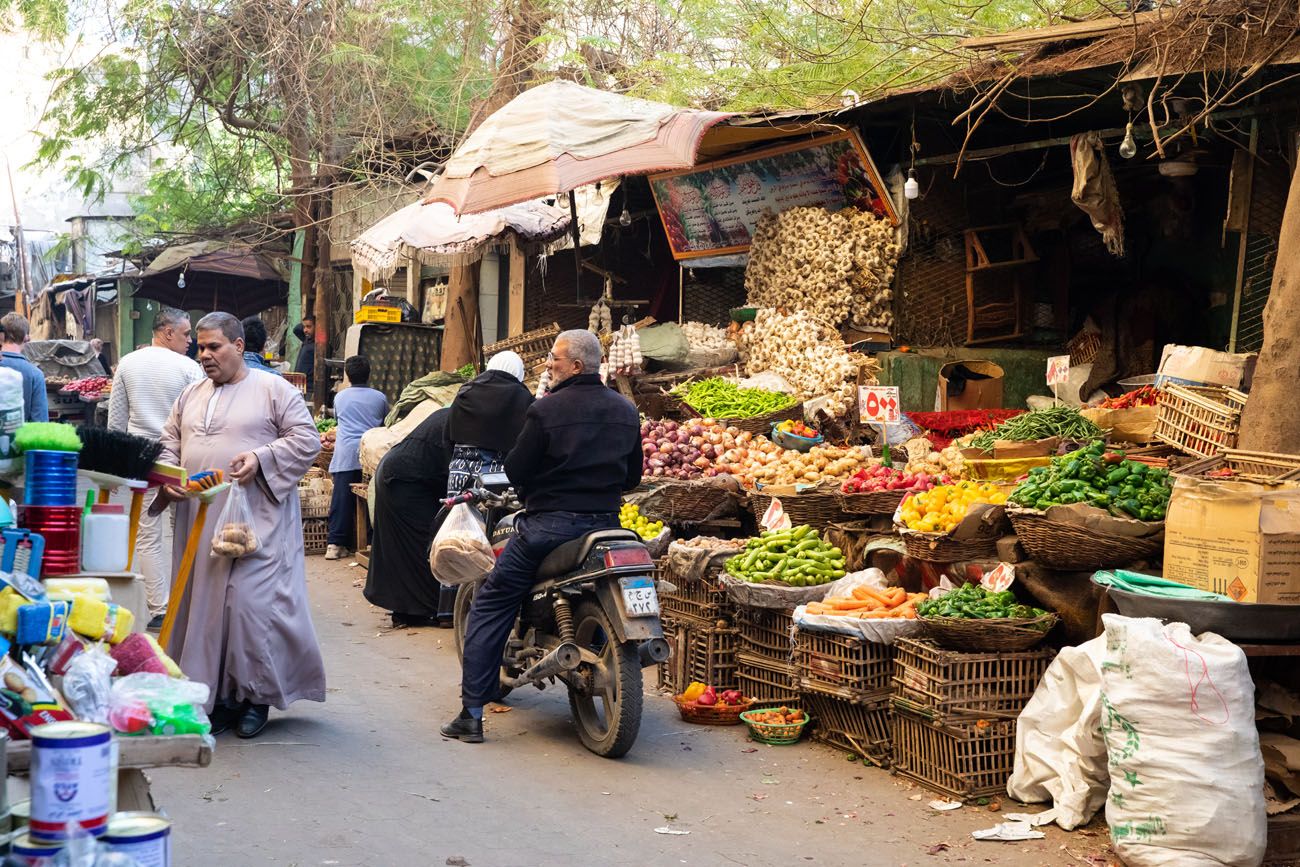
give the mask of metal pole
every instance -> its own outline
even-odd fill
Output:
[[[1248,238],[1250,223],[1250,204],[1253,198],[1253,178],[1258,139],[1259,125],[1258,116],[1253,116],[1251,120],[1248,149],[1250,156],[1246,182],[1246,206],[1242,220],[1242,226],[1240,230],[1229,345],[1228,352],[1232,353],[1236,352],[1241,304],[1244,284]]]
[[[574,191],[570,190],[568,194],[571,219],[571,233],[574,247],[575,273],[575,301],[580,304],[583,300],[581,293],[581,286],[582,266],[580,248],[580,228]]]

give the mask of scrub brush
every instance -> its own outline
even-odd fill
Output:
[[[14,436],[14,449],[19,453],[39,450],[73,452],[81,452],[82,442],[73,426],[61,423],[39,422],[29,422],[20,426]]]
[[[185,487],[188,492],[197,493],[215,487],[223,482],[224,476],[223,471],[217,469],[201,471],[189,477]]]

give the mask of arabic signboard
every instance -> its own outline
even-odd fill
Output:
[[[675,259],[685,259],[747,252],[759,219],[767,212],[779,213],[794,207],[822,207],[835,212],[849,206],[871,211],[897,225],[898,219],[883,181],[856,131],[846,131],[697,166],[687,170],[650,175],[649,182]]]
[[[858,391],[859,405],[859,419],[861,423],[884,424],[898,424],[901,420],[901,405],[899,397],[899,388],[895,386],[861,386]]]

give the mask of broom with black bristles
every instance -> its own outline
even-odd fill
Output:
[[[79,455],[79,467],[99,488],[99,502],[107,502],[111,490],[124,485],[132,489],[132,499],[130,513],[128,571],[133,563],[144,494],[147,488],[146,480],[163,448],[161,442],[124,432],[84,425],[77,429],[84,446]]]

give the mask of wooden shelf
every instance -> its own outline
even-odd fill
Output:
[[[119,769],[143,769],[163,767],[193,767],[202,768],[210,765],[213,751],[212,736],[194,735],[167,736],[115,737],[119,750]],[[30,768],[31,740],[10,740],[7,746],[6,756],[9,774],[25,774]]]

